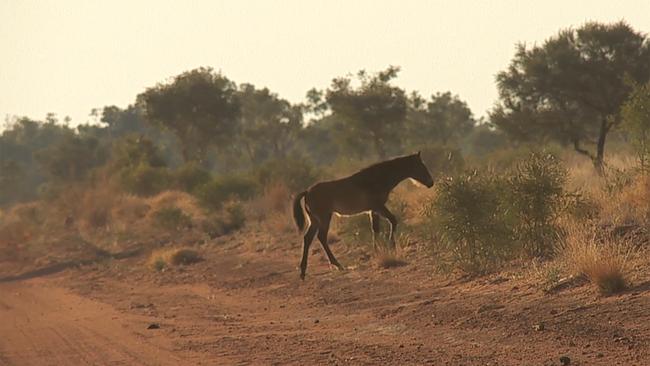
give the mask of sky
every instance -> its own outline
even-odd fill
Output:
[[[294,103],[302,102],[309,88],[326,89],[333,78],[360,70],[379,71],[392,64],[402,69],[395,83],[409,92],[414,90],[429,98],[432,93],[450,91],[466,101],[477,117],[484,116],[497,99],[495,75],[506,67],[513,56],[516,43],[539,44],[562,29],[579,26],[587,21],[612,22],[625,19],[635,30],[650,32],[650,1],[553,0],[537,1],[520,0],[430,1],[331,0],[201,1],[0,0],[0,119],[20,115],[42,120],[48,112],[71,117],[73,125],[91,121],[90,109],[111,105],[126,107],[144,90],[185,71],[204,66],[212,67],[237,83],[249,82],[259,87],[266,87]]]

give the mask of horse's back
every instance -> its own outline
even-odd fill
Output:
[[[358,184],[353,176],[345,178],[317,183],[309,188],[306,198],[306,202],[310,209],[322,212],[335,212],[345,215],[351,215],[370,210],[379,203],[384,204],[380,202],[382,198],[373,192]]]

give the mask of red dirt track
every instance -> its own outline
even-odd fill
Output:
[[[306,281],[299,281],[297,266],[300,254],[295,234],[277,238],[250,232],[238,234],[203,246],[204,262],[156,274],[145,266],[146,256],[92,264],[36,278],[0,282],[0,365],[322,365],[561,365],[559,357],[568,356],[572,365],[650,365],[650,287],[646,281],[619,296],[601,297],[587,284],[577,285],[551,295],[543,292],[523,279],[505,274],[466,280],[433,274],[427,259],[415,259],[414,252],[407,255],[408,266],[381,270],[370,263],[342,272],[330,270],[320,249],[312,251]],[[331,246],[343,264],[353,263],[352,253],[346,253],[338,242]],[[155,322],[160,329],[146,329]]]

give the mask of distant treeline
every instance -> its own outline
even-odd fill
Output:
[[[563,30],[540,45],[520,45],[509,66],[496,77],[500,97],[486,119],[478,121],[462,99],[451,92],[439,92],[427,98],[393,85],[400,68],[392,66],[375,73],[360,71],[354,75],[334,78],[328,88],[308,90],[304,103],[293,104],[267,89],[244,83],[238,84],[210,68],[198,68],[146,89],[126,108],[110,106],[92,111],[100,123],[74,127],[50,114],[42,122],[23,117],[12,119],[0,137],[0,205],[54,195],[71,183],[81,182],[102,172],[104,176],[116,180],[132,193],[149,194],[172,187],[193,190],[213,177],[254,177],[258,182],[291,176],[305,176],[289,185],[299,186],[313,179],[315,166],[343,166],[352,162],[368,162],[422,149],[445,155],[448,162],[457,159],[456,155],[481,156],[498,149],[523,143],[542,144],[555,141],[591,158],[597,168],[602,167],[607,136],[624,123],[624,115],[645,118],[643,114],[620,113],[632,94],[644,87],[650,78],[650,42],[646,35],[633,29],[623,22],[608,24],[588,23],[576,29]],[[304,173],[284,174],[283,169],[300,169]]]

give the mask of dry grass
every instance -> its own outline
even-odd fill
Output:
[[[407,264],[403,257],[402,249],[409,245],[410,239],[410,235],[400,234],[402,235],[397,235],[395,248],[392,248],[385,243],[379,242],[374,254],[375,261],[378,266],[385,269],[403,266]]]
[[[168,267],[182,265],[190,265],[202,261],[203,259],[198,251],[188,248],[172,248],[170,249],[163,249],[155,251],[152,253],[147,263],[149,267],[157,271],[161,271]]]
[[[402,259],[395,251],[387,250],[378,250],[375,254],[375,260],[378,266],[385,269],[403,266],[408,263]]]
[[[628,286],[629,260],[633,249],[628,241],[603,232],[594,225],[586,226],[573,225],[565,225],[566,236],[558,248],[558,254],[560,259],[572,274],[586,276],[604,294],[610,294],[622,291]]]
[[[149,212],[151,208],[145,199],[132,195],[124,195],[119,197],[115,205],[111,209],[110,214],[114,221],[117,230],[124,231],[129,229],[135,223],[145,218]]]
[[[157,212],[161,209],[173,207],[178,208],[193,218],[193,219],[200,220],[206,217],[204,210],[200,206],[196,199],[191,195],[185,192],[179,191],[164,191],[157,195],[148,199],[146,202],[150,206],[151,210],[149,211],[148,218],[152,218],[154,212]]]
[[[266,187],[260,197],[248,203],[246,207],[246,216],[250,219],[261,222],[265,229],[271,232],[277,232],[286,233],[295,231],[291,210],[292,200],[292,194],[285,184],[281,183],[272,183]]]
[[[405,203],[404,222],[413,225],[420,224],[424,217],[423,213],[426,206],[435,196],[436,192],[434,188],[429,189],[413,182],[406,180],[397,186],[392,194],[392,198],[396,199]]]
[[[110,229],[111,219],[111,211],[115,205],[120,195],[109,186],[98,186],[86,190],[83,194],[76,208],[76,215],[80,223],[80,228],[83,233],[90,236],[97,231],[106,231]],[[69,205],[67,201],[59,205],[65,205]]]
[[[44,218],[47,216],[42,205],[36,202],[17,204],[3,214],[0,224],[0,246],[8,246],[10,245],[18,247],[27,242],[37,235],[42,226]]]

